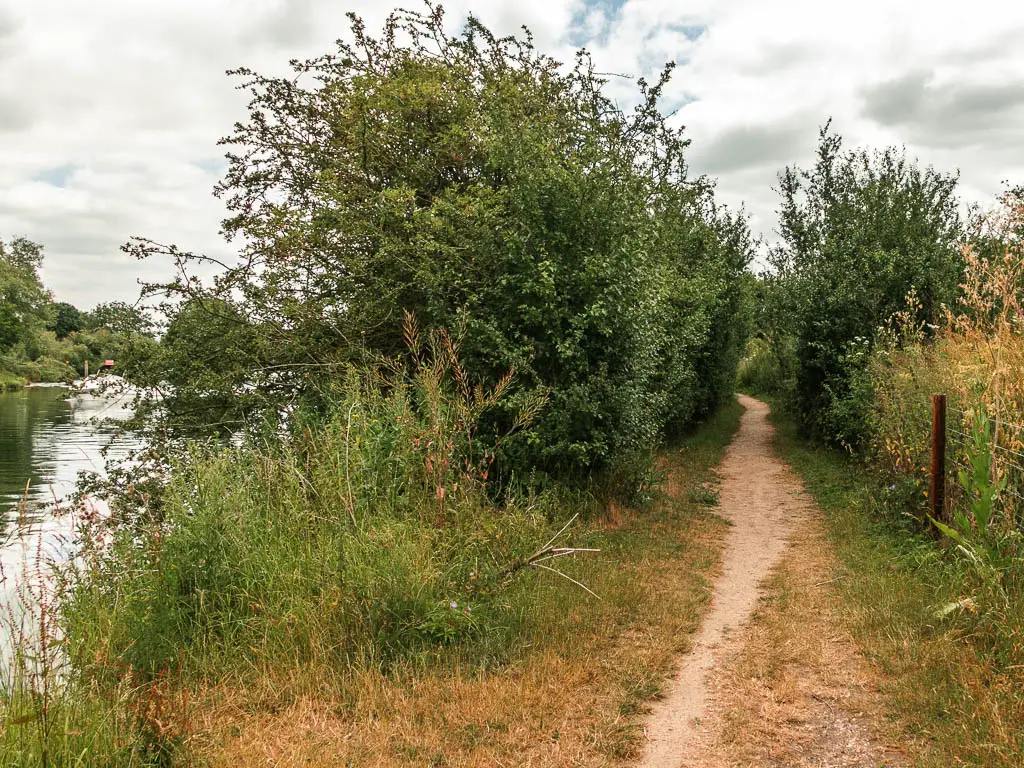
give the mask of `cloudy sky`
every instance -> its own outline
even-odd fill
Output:
[[[849,144],[902,144],[922,162],[944,170],[960,169],[964,197],[987,203],[1005,181],[1024,183],[1024,2],[978,0],[966,3],[885,0],[455,0],[445,3],[454,26],[471,11],[497,32],[513,32],[523,23],[533,30],[540,48],[568,61],[575,45],[590,48],[601,68],[633,76],[650,75],[671,59],[679,64],[669,97],[692,140],[691,168],[716,177],[725,202],[746,205],[754,230],[771,239],[777,198],[771,188],[784,165],[810,161],[818,128],[829,116]],[[240,65],[280,74],[290,58],[326,53],[347,29],[344,13],[354,9],[376,28],[391,5],[361,0],[0,0],[0,239],[21,234],[46,245],[44,279],[58,297],[87,309],[99,301],[135,298],[138,278],[163,275],[166,265],[137,263],[118,250],[130,235],[141,235],[222,256],[229,252],[217,233],[223,209],[210,192],[225,167],[216,141],[245,115],[245,100],[223,71]],[[616,80],[613,92],[625,106],[633,89]]]

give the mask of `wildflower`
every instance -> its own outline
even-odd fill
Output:
[[[457,609],[457,602],[453,601],[450,604],[450,608],[454,610]]]

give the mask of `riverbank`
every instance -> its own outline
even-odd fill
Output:
[[[14,391],[35,384],[64,384],[69,385],[80,376],[69,366],[58,361],[48,360],[41,362],[32,362],[10,363],[0,366],[0,391]]]
[[[422,652],[375,663],[370,658],[339,666],[335,650],[303,651],[318,629],[302,616],[266,606],[267,631],[275,635],[273,648],[224,648],[217,666],[197,666],[196,648],[176,652],[178,661],[145,678],[92,660],[87,666],[101,685],[51,703],[50,716],[63,724],[49,745],[51,758],[87,753],[125,765],[141,765],[162,753],[166,760],[221,764],[252,764],[270,759],[281,766],[374,760],[393,765],[458,764],[610,765],[638,754],[643,737],[639,714],[689,640],[706,606],[709,578],[715,571],[725,523],[707,509],[716,502],[712,471],[737,427],[741,408],[733,401],[698,431],[660,459],[661,490],[642,512],[614,506],[608,514],[568,529],[573,546],[601,551],[560,559],[556,566],[569,579],[531,567],[492,603],[473,604],[474,614],[488,609],[499,622],[483,644],[470,633],[461,645],[436,644]],[[41,722],[9,709],[0,754],[3,764],[38,764]],[[120,627],[128,615],[140,620],[157,605],[127,601],[119,609]],[[118,643],[118,624],[93,627],[93,637],[105,638],[94,653]],[[317,610],[328,616],[336,588],[326,582],[319,588],[328,600]],[[248,624],[266,622],[250,603]],[[394,540],[389,558],[402,558],[404,549]],[[445,604],[446,615],[459,612]],[[359,557],[349,546],[347,558]]]

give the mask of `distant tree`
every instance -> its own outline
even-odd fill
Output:
[[[42,284],[38,273],[43,257],[41,246],[26,239],[18,237],[6,243],[0,239],[0,352],[7,352],[30,335],[41,330],[49,322],[51,297]]]
[[[116,334],[130,335],[134,334],[152,336],[155,329],[155,325],[152,319],[146,311],[138,307],[119,301],[98,304],[92,311],[85,314],[85,326],[91,329],[104,328]]]
[[[956,194],[957,176],[920,168],[899,149],[843,151],[841,138],[826,125],[821,132],[816,162],[812,169],[787,168],[780,176],[782,243],[771,252],[774,288],[769,294],[779,305],[774,316],[782,319],[795,344],[796,404],[808,427],[827,439],[853,445],[862,437],[871,397],[862,375],[868,352],[880,328],[898,312],[910,309],[913,323],[936,323],[943,305],[954,302],[964,266],[958,242],[962,231]],[[907,305],[913,291],[913,305]]]
[[[85,326],[85,317],[75,306],[65,302],[55,302],[53,306],[53,318],[47,329],[53,331],[58,339],[65,339],[70,333],[82,330]]]

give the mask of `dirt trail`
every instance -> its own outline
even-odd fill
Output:
[[[647,747],[640,763],[644,768],[677,768],[684,763],[695,741],[697,723],[707,710],[707,675],[724,658],[730,633],[747,619],[757,604],[760,584],[778,561],[795,526],[808,509],[801,484],[775,455],[771,443],[773,430],[767,419],[769,406],[741,394],[738,399],[746,409],[738,432],[718,469],[721,481],[719,513],[732,523],[725,545],[722,572],[714,584],[712,607],[695,637],[693,650],[682,658],[676,676],[667,686],[664,697],[656,703],[646,725]]]
[[[864,668],[851,643],[835,645],[831,654],[803,654],[803,664],[787,664],[776,680],[744,678],[745,666],[772,666],[765,659],[792,659],[791,646],[812,646],[821,635],[841,635],[824,604],[799,600],[803,612],[780,616],[768,611],[768,621],[774,624],[775,645],[765,642],[764,620],[747,624],[763,593],[763,582],[779,566],[776,579],[795,572],[815,582],[827,568],[827,547],[822,529],[798,478],[774,454],[768,405],[740,394],[739,400],[746,409],[738,432],[718,470],[722,482],[719,513],[732,523],[725,543],[722,572],[713,585],[712,606],[694,640],[693,650],[682,658],[663,698],[656,702],[646,724],[647,744],[640,765],[644,768],[713,768],[735,764],[740,752],[749,751],[751,739],[725,733],[742,722],[747,737],[753,736],[764,753],[772,742],[799,743],[799,755],[791,754],[780,764],[766,755],[752,764],[873,766],[893,763],[872,736],[867,717],[835,707],[829,701],[858,701],[852,686],[864,690]],[[784,724],[800,722],[807,737],[795,739]],[[779,693],[783,682],[792,691],[807,689],[805,695]],[[851,682],[827,686],[837,678]],[[846,648],[837,660],[835,647]],[[820,588],[813,600],[823,601]],[[792,637],[802,633],[816,637]]]

